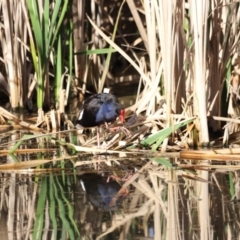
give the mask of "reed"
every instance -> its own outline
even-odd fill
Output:
[[[124,1],[113,6],[111,11],[106,11],[110,6],[94,3],[95,4],[73,1],[72,10],[69,6],[69,1],[60,1],[56,3],[49,1],[42,2],[35,0],[20,4],[15,1],[1,3],[3,10],[3,25],[6,33],[1,37],[3,78],[0,82],[9,96],[12,108],[22,107],[32,98],[34,85],[37,90],[37,105],[40,110],[44,104],[50,107],[50,84],[54,90],[54,108],[63,110],[68,103],[71,89],[76,95],[79,89],[84,93],[89,90],[88,86],[93,85],[98,92],[102,91],[104,84],[109,84],[109,79],[112,60],[116,51],[126,59],[127,64],[136,70],[139,80],[138,95],[135,103],[129,109],[137,113],[147,116],[160,116],[158,121],[163,128],[172,126],[181,120],[196,116],[195,124],[198,134],[196,143],[201,145],[209,142],[208,130],[210,126],[214,130],[221,128],[221,122],[208,117],[218,117],[227,114],[226,88],[230,89],[230,98],[228,114],[235,118],[239,111],[234,104],[238,87],[238,52],[239,30],[236,26],[239,2],[227,0],[224,4],[220,0],[212,2],[202,1],[176,1],[160,2],[156,0],[137,3],[132,0]],[[126,28],[127,34],[120,29],[124,20],[134,29],[132,33]],[[231,132],[236,129],[234,124],[230,124],[226,131]],[[96,53],[108,49],[106,57]],[[180,114],[181,118],[174,121],[176,114]],[[48,82],[51,75],[54,79],[53,83]],[[123,19],[128,9],[127,21]],[[161,120],[161,115],[165,115],[165,121]],[[84,51],[85,55],[76,54]],[[32,58],[27,58],[30,52]],[[71,12],[75,13],[71,19]],[[30,69],[34,65],[34,72]],[[86,25],[87,20],[91,25]],[[163,105],[158,104],[165,101]],[[39,116],[44,115],[39,112]],[[166,146],[167,142],[162,143]]]
[[[61,41],[62,36],[63,32],[60,31],[67,9],[68,5],[68,1],[59,1],[55,4],[49,1],[45,1],[44,4],[36,0],[34,1],[26,1],[27,3],[30,18],[33,31],[34,41],[31,38],[30,44],[31,48],[31,52],[34,64],[36,74],[37,82],[37,103],[38,109],[42,109],[44,104],[50,108],[50,92],[49,73],[51,64],[56,68],[55,83],[55,100],[59,101],[60,92],[62,88],[61,84],[62,80],[62,67],[61,69],[62,61],[62,55],[61,48],[63,45]],[[58,46],[54,52],[54,47],[55,43]],[[56,103],[59,108],[59,104]]]

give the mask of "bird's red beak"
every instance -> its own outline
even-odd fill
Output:
[[[125,110],[123,108],[120,112],[120,114],[119,118],[122,124],[123,123],[124,123],[125,114]]]

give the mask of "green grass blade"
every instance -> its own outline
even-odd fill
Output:
[[[66,206],[67,206],[67,211],[68,215],[67,213],[68,218],[70,221],[70,222],[78,236],[80,236],[80,233],[76,224],[73,216],[74,214],[72,205],[66,197],[64,193],[64,190],[62,186],[58,181],[58,188],[60,189],[61,197],[64,201]]]
[[[26,0],[30,17],[34,33],[36,44],[39,51],[39,52],[43,52],[43,43],[42,38],[41,23],[39,13],[38,5],[36,0]]]
[[[57,223],[56,208],[56,204],[54,196],[54,189],[53,184],[54,186],[54,180],[52,174],[49,178],[50,182],[49,187],[49,205],[50,209],[49,207],[50,218],[52,222],[53,234],[54,234],[53,239],[56,240],[57,238],[57,226],[58,228]]]
[[[42,18],[42,25],[43,41],[43,50],[44,58],[47,58],[49,51],[49,24],[50,8],[50,4],[49,0],[45,0],[44,3],[44,10]],[[58,0],[57,2],[59,2]]]
[[[42,108],[43,98],[43,85],[44,75],[43,66],[45,62],[45,58],[46,58],[44,53],[45,51],[45,39],[43,42],[43,37],[44,33],[41,31],[44,30],[40,27],[42,26],[40,17],[39,13],[38,2],[37,0],[27,0],[27,4],[30,17],[35,40],[36,44],[36,49],[33,44],[32,42],[32,45],[30,40],[30,42],[31,52],[33,57],[34,65],[37,76],[38,85],[37,86],[37,104],[38,108]],[[36,57],[36,50],[37,48],[38,60]]]
[[[9,153],[9,155],[15,163],[19,162],[18,158],[13,154],[11,153]]]
[[[59,35],[58,38],[57,54],[56,65],[55,86],[55,101],[56,109],[59,108],[60,94],[60,92],[62,88],[62,83],[61,85],[62,79],[62,46],[61,35]]]
[[[47,197],[47,180],[46,178],[42,178],[41,185],[41,187],[38,200],[36,214],[36,219],[34,224],[33,235],[33,240],[37,240],[42,239],[42,235],[43,231],[44,221],[45,205]]]
[[[160,157],[155,157],[157,158],[151,158],[150,160],[154,161],[162,165],[167,167],[168,168],[172,168],[172,164],[168,159]]]
[[[73,24],[74,23],[70,22],[69,27],[69,59],[68,63],[69,75],[68,81],[69,81],[66,88],[66,102],[68,102],[69,96],[72,95],[71,90],[72,83],[73,69],[73,47],[74,49],[73,44]]]
[[[14,153],[15,150],[21,145],[24,140],[30,139],[34,136],[30,135],[25,135],[10,149],[9,152],[10,154]]]
[[[37,82],[38,82],[37,91],[37,104],[38,108],[42,108],[43,102],[43,95],[44,83],[43,85],[44,81],[44,72],[42,68],[43,66],[39,61],[38,68],[38,75],[37,73],[38,77]]]
[[[52,39],[53,34],[54,36],[54,29],[56,26],[57,18],[59,14],[62,3],[62,1],[60,0],[58,1],[56,1],[55,4],[52,14],[52,15],[49,28],[49,39],[51,43],[51,44],[50,44],[52,48],[52,45],[53,45],[51,41]]]
[[[231,172],[230,171],[228,177],[229,175],[229,191],[232,199],[235,195],[235,189],[234,185],[236,184],[234,184],[233,173]]]
[[[67,10],[69,1],[67,0],[65,0],[60,12],[60,17],[59,17],[57,22],[57,26],[55,26],[55,30],[53,36],[54,37],[49,38],[50,40],[50,47],[51,49],[55,42],[56,37],[57,38],[59,30],[62,24],[65,14]],[[55,14],[58,15],[59,15],[59,11],[58,11],[55,9],[54,8],[53,17],[51,18],[55,19]],[[52,22],[51,25],[54,23],[56,22]]]
[[[66,201],[66,199],[64,195],[64,191],[60,184],[58,179],[56,177],[54,182],[58,184],[54,184],[54,188],[55,198],[57,199],[59,211],[59,216],[62,222],[63,229],[61,230],[67,231],[67,232],[69,235],[69,239],[74,240],[75,238],[74,229],[73,231],[72,226],[70,223],[68,218],[68,214],[65,203]],[[75,229],[77,228],[73,225]],[[63,199],[64,197],[64,201]]]
[[[156,150],[161,144],[165,138],[166,138],[174,131],[188,124],[194,120],[196,118],[191,118],[187,120],[184,120],[176,124],[172,127],[170,127],[163,129],[158,132],[154,134],[153,134],[146,139],[142,140],[141,143],[142,145],[146,145],[150,146],[155,143],[155,144],[152,148],[152,150]]]
[[[38,63],[38,59],[35,46],[33,39],[30,39],[30,49],[32,56],[34,67],[37,74],[39,72],[38,68],[39,69]],[[38,75],[37,77],[39,77]]]
[[[101,54],[105,54],[112,53],[116,52],[116,50],[111,48],[103,48],[101,49],[95,49],[83,51],[73,53],[75,54],[73,55],[88,55],[97,54],[97,55]]]

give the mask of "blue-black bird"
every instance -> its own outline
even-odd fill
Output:
[[[87,194],[88,199],[94,206],[102,209],[103,210],[109,210],[114,209],[118,206],[121,205],[122,201],[126,195],[126,190],[122,190],[119,194],[121,187],[117,181],[111,179],[108,181],[106,177],[102,177],[101,175],[93,173],[86,173],[84,174],[79,176],[79,178],[83,183],[82,187],[83,187]]]
[[[96,94],[89,97],[84,103],[80,112],[79,116],[77,120],[77,125],[79,128],[79,125],[85,128],[98,126],[104,123],[112,122],[112,121],[116,120],[117,116],[123,124],[124,120],[125,110],[119,102],[117,98],[117,97],[112,94],[108,93],[99,93],[101,94]]]

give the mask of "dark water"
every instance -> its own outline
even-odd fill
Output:
[[[6,133],[0,133],[0,191],[0,239],[124,239],[201,239],[239,239],[240,235],[239,227],[240,215],[240,174],[237,163],[212,162],[210,167],[199,170],[203,166],[201,162],[193,162],[188,160],[173,158],[158,159],[161,163],[153,161],[154,157],[146,154],[135,154],[131,153],[94,155],[90,153],[82,152],[77,153],[58,141],[77,144],[77,139],[75,134],[62,135],[56,134],[51,137],[47,136],[29,139],[16,146],[17,142],[27,134],[38,135],[39,133],[17,131],[13,130]],[[45,164],[40,163],[33,167],[27,166],[37,160],[50,160]],[[2,151],[17,148],[17,150],[7,154]]]
[[[143,196],[139,191],[136,195],[130,186],[122,188],[127,179],[138,169],[147,162],[146,158],[132,164],[136,160],[134,155],[130,158],[109,154],[94,155],[87,153],[76,153],[58,141],[76,143],[76,136],[71,133],[63,135],[53,134],[51,137],[47,136],[28,139],[17,145],[18,141],[27,136],[37,136],[42,133],[13,130],[0,134],[0,188],[1,192],[0,199],[0,239],[96,239],[111,229],[102,239],[109,239],[128,238],[133,239],[137,236],[145,236],[137,220],[132,217],[126,222],[125,216],[133,213],[129,206],[133,209],[139,205],[139,201],[131,204],[132,198]],[[52,160],[46,164],[31,168],[28,164],[45,160]],[[91,164],[95,159],[102,160],[101,164]],[[11,154],[3,151],[12,150]],[[82,161],[89,163],[81,165]],[[128,178],[122,180],[124,176]]]
[[[53,239],[83,239],[95,239],[108,229],[116,224],[115,221],[120,223],[120,227],[109,233],[105,239],[118,239],[123,232],[125,223],[124,215],[129,211],[126,205],[130,203],[128,190],[123,191],[117,199],[113,199],[121,188],[120,184],[112,179],[108,179],[101,174],[91,173],[86,173],[82,175],[59,173],[42,174],[38,176],[34,175],[10,173],[12,174],[2,174],[1,179],[1,239]],[[132,240],[134,236],[143,235],[143,230],[136,225],[135,227],[131,226],[128,231],[124,234],[124,238],[129,236]],[[84,179],[85,186],[84,189],[81,183]],[[137,220],[133,219],[131,224],[136,221],[137,225]]]
[[[228,173],[210,173],[208,183],[182,176],[183,169],[167,169],[162,166],[148,164],[146,160],[142,165],[147,167],[134,175],[127,181],[115,181],[114,176],[120,176],[119,172],[103,171],[104,167],[100,170],[93,171],[89,166],[71,168],[69,163],[62,171],[55,171],[54,164],[50,165],[41,173],[33,175],[30,171],[21,174],[13,170],[7,173],[2,171],[0,181],[1,196],[0,207],[1,220],[0,225],[1,239],[160,239],[159,235],[164,239],[200,239],[201,234],[207,233],[206,239],[239,239],[238,223],[239,219],[239,181],[238,177],[239,171]],[[204,229],[200,219],[203,209],[205,209],[206,224]],[[206,199],[197,192],[207,186],[207,195]],[[232,178],[234,178],[234,185],[230,188]],[[206,207],[201,208],[200,203]],[[231,238],[226,237],[231,233]],[[141,160],[135,158],[135,162]],[[128,182],[127,186],[122,188]]]

